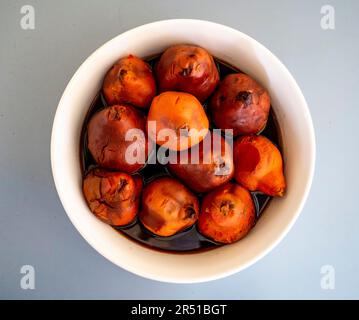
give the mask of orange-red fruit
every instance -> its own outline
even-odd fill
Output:
[[[85,176],[83,183],[83,192],[88,205],[93,214],[106,223],[115,226],[123,226],[132,222],[135,218],[138,212],[140,197],[142,186],[142,179],[138,176],[131,176],[122,172],[113,172],[102,169],[94,169]]]
[[[154,180],[144,188],[142,198],[142,208],[139,215],[140,220],[145,227],[153,233],[160,236],[171,236],[193,225],[197,220],[199,212],[199,203],[197,197],[191,192],[180,182],[172,178],[165,177]]]
[[[265,127],[268,118],[270,107],[270,97],[267,91],[253,79],[247,75],[242,73],[232,74],[225,77],[212,97],[209,106],[212,118],[216,126],[222,129],[232,129],[235,136],[242,134],[248,134],[257,133]]]
[[[182,91],[195,95],[199,101],[204,102],[214,90],[219,82],[219,74],[215,63],[212,57],[207,51],[200,47],[192,45],[176,45],[167,49],[162,55],[156,67],[156,74],[160,92],[169,91]]]
[[[90,120],[88,124],[88,147],[94,159],[101,167],[133,173],[137,171],[144,166],[147,157],[151,149],[151,143],[149,146],[146,134],[146,117],[134,107],[125,105],[115,105],[117,106],[108,107],[96,113]],[[126,142],[126,133],[131,129],[137,129],[138,139],[129,139]],[[125,156],[127,150],[129,155],[133,155],[132,159]],[[131,154],[129,150],[135,150]]]
[[[247,189],[251,191],[260,191],[271,196],[283,196],[286,186],[285,178],[283,172],[283,163],[281,154],[277,147],[268,139],[263,136],[257,136],[252,135],[241,137],[234,142],[234,156],[235,172],[234,176],[235,180]]]
[[[229,183],[209,193],[204,197],[198,222],[199,231],[204,235],[220,243],[231,243],[239,240],[245,236],[251,229],[254,225],[255,221],[255,209],[253,201],[249,192],[242,187],[234,183]]]
[[[147,63],[135,56],[129,55],[130,56],[118,60],[114,66],[109,70],[105,77],[103,85],[103,92],[108,105],[121,104],[131,104],[140,108],[148,108],[152,99],[156,93],[156,84],[150,67]]]
[[[208,131],[209,126],[209,122],[205,112],[200,102],[192,95],[187,93],[167,91],[155,97],[153,100],[147,117],[149,137],[159,145],[163,145],[172,150],[182,150],[187,149],[203,140]]]
[[[169,163],[168,166],[171,172],[185,183],[188,187],[197,192],[207,192],[227,182],[233,177],[234,169],[232,150],[231,145],[222,137],[216,133],[208,133],[202,142],[188,150],[188,159],[187,163],[181,163],[181,159],[185,158],[186,154],[183,151],[177,154],[177,163]]]

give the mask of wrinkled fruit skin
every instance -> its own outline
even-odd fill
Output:
[[[140,220],[144,226],[154,234],[165,237],[173,235],[193,225],[197,220],[199,212],[199,202],[196,196],[191,192],[182,184],[178,181],[172,178],[165,177],[154,180],[144,188],[142,196],[142,208],[139,215]]]
[[[120,59],[108,72],[105,77],[103,85],[103,92],[108,105],[123,104],[131,104],[140,108],[148,108],[153,98],[156,94],[156,83],[150,67],[146,62],[130,54],[128,57]]]
[[[238,138],[234,143],[233,153],[234,153],[235,174],[234,176],[235,180],[247,189],[251,191],[260,191],[271,196],[283,196],[286,188],[285,178],[283,172],[283,162],[281,154],[277,147],[268,139],[262,136],[249,135]]]
[[[265,127],[268,118],[270,107],[270,97],[267,91],[253,79],[242,73],[232,74],[225,77],[212,97],[210,101],[209,108],[212,115],[212,119],[216,126],[222,129],[233,129],[234,136],[245,134],[259,133]]]
[[[189,45],[176,45],[167,49],[162,55],[156,67],[156,74],[160,92],[169,91],[182,91],[195,95],[200,102],[204,102],[212,93],[218,84],[219,82],[219,74],[215,63],[211,55],[205,50],[197,46]]]
[[[134,173],[145,165],[137,162],[144,162],[152,148],[151,144],[148,145],[148,140],[146,134],[146,117],[139,111],[132,106],[122,105],[115,105],[117,106],[108,107],[99,111],[89,120],[87,133],[88,137],[88,147],[95,161],[102,167],[115,170],[123,171],[129,173]],[[139,159],[144,159],[144,161],[137,161],[131,165],[126,159],[126,151],[130,144],[132,149],[136,147],[139,152]],[[131,129],[140,129],[143,133],[142,137],[135,141],[125,141],[126,132]]]
[[[166,147],[172,150],[182,150],[187,149],[203,140],[208,131],[209,123],[207,116],[200,102],[192,95],[187,93],[167,91],[155,97],[152,102],[147,118],[148,124],[148,129],[149,137],[159,145],[166,143]],[[174,135],[168,143],[166,138],[160,136],[160,131],[164,129],[171,129]],[[152,129],[148,122],[152,121],[156,123],[156,130]],[[190,137],[187,133],[192,129],[196,129],[196,133],[193,133]]]
[[[177,155],[177,163],[169,163],[168,166],[171,172],[172,173],[181,180],[190,188],[194,191],[202,193],[203,192],[207,192],[229,181],[233,176],[234,170],[233,157],[231,147],[224,138],[216,133],[208,133],[204,140],[199,144],[193,147],[189,151],[188,164],[181,164],[180,159],[181,155]],[[198,154],[198,160],[197,164],[191,162],[191,157],[197,159],[196,154]],[[207,144],[212,147],[209,148],[203,147]],[[216,143],[213,140],[218,139]]]
[[[222,243],[232,243],[241,239],[249,232],[254,225],[256,220],[255,209],[250,193],[240,186],[234,183],[229,183],[209,193],[204,197],[198,222],[198,228],[201,233],[207,237],[212,239],[217,242]]]
[[[131,176],[122,172],[113,172],[102,169],[92,169],[86,176],[83,182],[83,192],[88,205],[93,214],[107,224],[115,226],[123,226],[132,222],[135,218],[138,212],[140,199],[140,195],[142,187],[142,179],[138,176]]]

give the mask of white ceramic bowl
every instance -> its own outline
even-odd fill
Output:
[[[250,37],[229,27],[207,21],[180,19],[155,22],[141,26],[126,32],[109,41],[93,53],[79,68],[67,86],[60,101],[54,120],[51,143],[51,157],[53,176],[60,199],[72,223],[93,248],[115,264],[140,276],[161,281],[179,283],[193,283],[221,278],[242,270],[261,258],[278,244],[295,222],[306,200],[311,185],[315,162],[315,139],[311,117],[305,100],[296,82],[284,65],[266,48]],[[272,200],[249,235],[239,242],[208,251],[194,254],[172,254],[152,250],[122,236],[112,228],[98,220],[89,210],[83,197],[79,155],[80,135],[85,116],[92,101],[100,89],[105,73],[117,59],[131,53],[143,58],[161,52],[168,47],[179,43],[191,43],[204,47],[215,56],[239,68],[256,79],[269,90],[273,107],[278,120],[282,136],[286,176],[288,188],[284,198]]]

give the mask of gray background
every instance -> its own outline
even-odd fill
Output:
[[[170,1],[118,1],[20,1],[0,0],[0,7],[0,218],[0,298],[112,298],[119,299],[154,298],[224,298],[233,299],[256,298],[359,298],[359,260],[358,256],[359,230],[359,213],[357,207],[359,148],[357,128],[359,115],[358,101],[355,92],[358,88],[359,26],[359,1],[310,0],[306,1],[198,1],[192,0]],[[297,80],[308,102],[315,126],[317,142],[317,162],[313,186],[307,203],[299,219],[287,237],[267,256],[249,269],[224,279],[203,284],[187,285],[166,284],[140,278],[113,265],[92,249],[72,226],[63,209],[55,191],[50,166],[50,133],[57,104],[68,81],[85,58],[106,41],[128,29],[145,23],[170,18],[198,18],[222,23],[247,33],[265,45],[281,59]],[[336,15],[336,30],[323,31],[320,26],[320,7],[326,4],[334,5]],[[34,5],[36,16],[36,29],[31,31],[23,31],[20,26],[20,7],[27,4]],[[34,265],[36,272],[36,290],[22,290],[20,286],[20,267],[26,264]],[[335,290],[322,290],[320,284],[322,266],[328,264],[335,268]]]

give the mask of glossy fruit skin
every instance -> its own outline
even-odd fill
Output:
[[[256,217],[254,204],[250,194],[246,189],[235,183],[228,183],[207,194],[204,198],[202,202],[201,210],[198,222],[198,229],[203,235],[219,243],[232,243],[241,239],[248,234],[248,233],[255,224]]]
[[[139,175],[131,176],[122,172],[116,172],[97,168],[90,171],[85,177],[83,181],[83,192],[88,205],[93,214],[107,224],[115,226],[124,226],[132,222],[135,218],[138,212],[140,200],[140,196],[142,187],[142,179]]]
[[[88,123],[87,136],[88,147],[95,161],[102,167],[115,170],[123,171],[129,173],[134,173],[143,167],[146,159],[152,148],[152,144],[148,142],[146,134],[146,117],[140,111],[133,107],[128,105],[116,105],[101,110],[94,114]],[[138,161],[132,164],[126,160],[126,150],[131,146],[136,146],[143,161]],[[137,129],[143,132],[142,138],[135,141],[126,141],[126,133],[131,129]]]
[[[247,189],[251,191],[259,191],[271,196],[283,196],[286,188],[286,183],[283,171],[283,162],[281,154],[277,147],[267,138],[263,136],[250,135],[248,136],[239,137],[234,143],[233,151],[234,155],[235,172],[234,176],[235,180]]]
[[[232,147],[226,140],[217,133],[209,132],[203,141],[189,150],[188,155],[188,163],[181,163],[181,154],[182,152],[177,155],[177,163],[169,163],[168,167],[171,173],[177,177],[182,181],[190,188],[194,191],[200,193],[207,192],[229,181],[233,177],[234,169]],[[191,156],[193,161],[191,163]],[[213,142],[217,139],[217,142]]]
[[[167,147],[172,150],[182,150],[187,149],[203,140],[208,131],[209,123],[207,116],[200,102],[191,94],[180,92],[167,91],[155,97],[152,102],[147,118],[148,124],[147,123],[149,137],[159,145],[164,145],[168,140],[161,138],[161,130],[166,129],[170,129],[173,134],[173,139],[167,143]],[[183,134],[192,129],[196,129],[196,133],[194,133],[190,136]],[[149,125],[151,121],[156,124],[155,130]]]
[[[112,68],[106,74],[103,85],[103,92],[106,100],[109,106],[117,104],[130,104],[140,108],[148,108],[153,98],[156,94],[156,83],[150,66],[144,61],[133,55],[129,55],[129,56],[118,60]]]
[[[176,46],[169,47],[162,55],[156,67],[156,74],[160,92],[169,91],[180,91],[189,93],[197,97],[200,102],[204,102],[213,92],[219,82],[219,74],[215,63],[212,56],[204,49],[200,47],[192,45],[174,45]]]
[[[193,225],[197,220],[199,212],[199,202],[196,196],[177,180],[169,177],[162,177],[155,180],[146,185],[143,191],[142,198],[142,208],[139,215],[139,219],[144,226],[154,234],[165,237],[173,235]]]
[[[247,75],[242,73],[228,75],[223,79],[210,101],[209,106],[213,121],[218,128],[225,129],[233,129],[233,136],[247,134],[252,134],[260,132],[266,126],[270,108],[270,97],[267,91],[258,83],[253,79]]]

